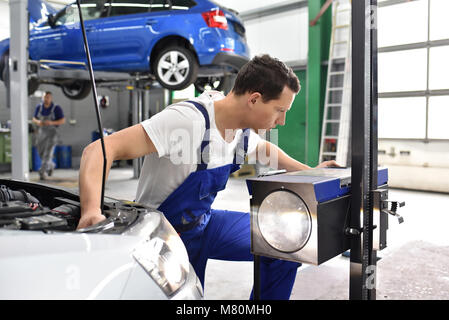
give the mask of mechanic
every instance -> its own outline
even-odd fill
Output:
[[[59,105],[55,105],[52,100],[52,93],[49,91],[45,91],[42,102],[36,106],[32,122],[38,126],[35,142],[39,156],[41,160],[41,167],[39,171],[40,179],[45,181],[46,175],[51,176],[55,167],[53,160],[54,149],[58,141],[58,127],[66,122],[63,111]]]
[[[280,61],[267,55],[255,57],[242,68],[237,76],[234,87],[226,97],[215,91],[209,91],[190,101],[180,102],[169,106],[159,113],[141,123],[117,132],[105,138],[105,142],[109,171],[112,161],[120,159],[130,159],[146,156],[138,184],[136,201],[158,209],[164,214],[180,235],[187,249],[190,260],[203,286],[207,258],[237,261],[253,261],[250,251],[250,217],[249,213],[210,209],[211,205],[218,191],[225,188],[229,175],[240,168],[245,153],[258,159],[261,150],[264,157],[275,154],[279,170],[296,171],[311,168],[291,158],[275,145],[261,138],[256,132],[260,129],[268,130],[285,123],[286,114],[300,88],[299,80],[290,68]],[[78,229],[87,227],[105,219],[100,210],[102,175],[102,149],[98,140],[85,148],[81,160],[79,179],[82,213]],[[289,299],[300,263],[261,257],[261,299]],[[337,166],[334,160],[321,163],[318,167]]]

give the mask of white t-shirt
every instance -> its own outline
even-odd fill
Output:
[[[180,102],[169,106],[159,113],[141,123],[146,132],[156,148],[157,152],[146,156],[142,168],[136,195],[136,202],[148,205],[153,208],[157,208],[173,191],[181,185],[191,172],[196,171],[199,160],[198,153],[206,129],[204,116],[192,103]],[[209,154],[208,169],[224,166],[233,162],[235,150],[243,132],[240,128],[236,131],[234,139],[229,144],[225,141],[217,129],[215,121],[214,101],[223,99],[224,95],[216,91],[208,91],[198,97],[190,100],[202,103],[209,115],[210,125]],[[248,142],[248,156],[254,160],[257,144],[262,140],[259,135],[251,130]]]

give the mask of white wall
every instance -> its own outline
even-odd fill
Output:
[[[0,4],[0,40],[2,40],[6,38],[9,38],[10,34],[10,24],[9,7],[9,3],[7,2],[1,1]]]
[[[389,171],[389,186],[394,187],[419,190],[423,190],[449,193],[449,141],[434,141],[428,142],[408,140],[384,140],[380,139],[378,146],[379,151],[385,151],[387,154],[379,154],[378,160],[380,165],[388,167]]]
[[[246,34],[251,56],[266,53],[276,57],[285,62],[294,62],[307,60],[308,46],[308,7],[299,9],[245,21]],[[259,1],[251,0],[247,1],[231,0],[216,0],[216,2],[226,7],[236,10],[241,14],[250,11],[287,2],[284,0],[265,0]]]
[[[252,20],[245,23],[248,44],[250,48],[252,56],[263,53],[267,53],[285,62],[303,60],[307,60],[308,46],[308,29],[307,25],[308,19],[308,8],[299,9],[270,16]]]
[[[287,1],[285,0],[243,0],[245,1],[239,0],[214,0],[216,3],[235,10],[241,13],[252,10],[281,3]]]

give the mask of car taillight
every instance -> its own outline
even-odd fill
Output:
[[[222,10],[212,10],[214,11],[203,12],[202,15],[207,25],[212,28],[218,28],[226,30],[228,29],[228,25],[227,20]]]

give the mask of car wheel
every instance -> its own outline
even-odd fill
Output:
[[[230,80],[230,76],[213,76],[209,77],[198,77],[194,85],[197,91],[201,93],[207,90],[213,90],[220,91],[224,90],[227,86]]]
[[[5,82],[6,84],[6,80],[4,79],[9,79],[9,70],[8,65],[9,55],[10,54],[6,53],[2,56],[0,63],[0,68],[1,68],[0,72],[0,76],[1,80]]]
[[[198,69],[198,64],[194,55],[189,49],[176,46],[163,49],[157,56],[153,66],[153,71],[158,81],[164,88],[172,90],[183,90],[192,84],[196,80]]]
[[[4,81],[6,87],[9,83],[9,70],[8,66],[9,54],[5,53],[2,58],[0,64],[0,70],[1,80]],[[32,78],[28,80],[28,95],[32,95],[38,88],[40,84],[38,79]]]
[[[74,100],[79,100],[83,99],[89,95],[91,89],[90,82],[81,80],[77,80],[69,84],[66,84],[61,86],[62,91],[67,98]]]
[[[40,84],[38,79],[32,78],[28,80],[28,95],[30,95],[34,94],[37,89],[38,89]]]

